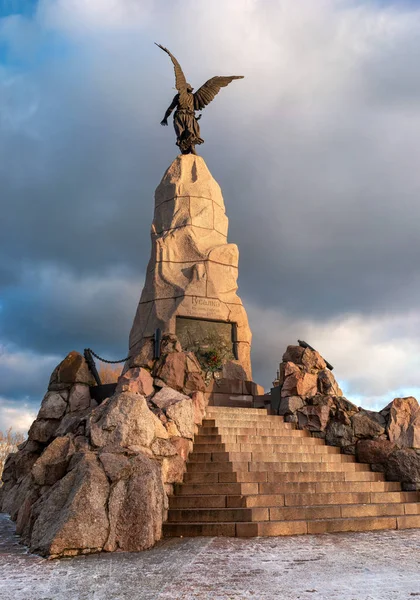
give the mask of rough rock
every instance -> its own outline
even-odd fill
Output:
[[[227,243],[228,221],[220,188],[209,172],[202,157],[191,155],[183,155],[177,157],[166,172],[155,194],[155,210],[151,233],[152,241],[152,251],[143,291],[130,335],[130,354],[137,355],[145,339],[151,339],[157,327],[165,334],[176,334],[176,316],[236,323],[239,362],[246,373],[246,379],[252,380],[250,356],[251,335],[245,310],[237,293],[238,261],[238,248],[233,244]],[[168,385],[180,389],[173,381]]]
[[[74,452],[74,448],[69,437],[58,437],[46,448],[42,454],[34,464],[32,468],[32,473],[35,483],[41,486],[54,484],[65,475],[71,456]]]
[[[282,386],[281,395],[282,397],[293,396],[300,396],[305,398],[314,396],[317,392],[317,375],[315,374],[300,371],[290,374],[285,380]]]
[[[326,404],[321,406],[305,406],[297,411],[298,422],[299,428],[311,431],[324,431],[328,423],[330,412],[330,407]]]
[[[166,415],[174,421],[182,437],[193,439],[194,435],[194,413],[192,400],[189,398],[170,405],[166,410]]]
[[[304,353],[305,349],[300,346],[289,345],[283,355],[282,359],[284,363],[288,362],[293,363],[297,365],[302,365],[302,357]]]
[[[155,436],[155,428],[161,425],[157,418],[149,409],[144,397],[137,394],[125,392],[114,396],[110,399],[103,412],[98,408],[93,411],[90,420],[90,433],[92,444],[97,447],[117,445],[124,447],[135,446],[150,446]]]
[[[153,398],[153,402],[158,408],[166,410],[169,406],[180,401],[189,399],[189,396],[181,393],[169,387],[165,387],[158,391]]]
[[[163,504],[164,492],[159,465],[156,461],[140,454],[131,459],[130,476],[117,482],[112,488],[109,498],[109,535],[104,548],[108,551],[114,551],[120,548],[130,552],[143,550],[151,547],[161,536],[164,505]]]
[[[407,448],[403,448],[399,449],[396,449],[388,458],[385,469],[387,479],[391,481],[399,481],[405,483],[420,483],[420,454],[413,449]]]
[[[95,381],[83,356],[75,351],[71,351],[66,357],[56,368],[53,372],[50,379],[49,389],[54,389],[54,386],[62,384],[67,384],[83,383],[87,385],[95,385]]]
[[[29,430],[28,436],[30,440],[37,442],[44,443],[48,443],[53,437],[57,429],[60,422],[58,419],[38,419],[34,421]]]
[[[171,437],[170,442],[173,446],[178,454],[182,457],[184,461],[187,461],[189,453],[193,450],[193,444],[191,440],[186,439],[182,437]]]
[[[353,454],[355,453],[355,447],[357,440],[351,426],[337,421],[330,421],[326,429],[326,435],[325,437],[327,444],[341,447],[346,453]]]
[[[32,510],[35,518],[31,538],[31,551],[46,555],[71,555],[81,550],[86,551],[97,551],[104,546],[106,539],[109,525],[106,510],[109,488],[107,479],[103,470],[99,465],[95,455],[87,454],[78,462],[77,466],[51,488],[46,497],[42,496],[35,504]]]
[[[202,391],[194,391],[191,395],[193,405],[194,419],[194,423],[197,425],[201,424],[203,418],[207,407],[208,400]]]
[[[123,392],[127,392],[136,393],[148,397],[154,393],[154,385],[153,378],[150,373],[150,372],[143,368],[139,367],[134,367],[127,371],[119,378],[115,392],[117,394]]]
[[[67,401],[68,391],[64,391],[60,393],[58,392],[47,392],[42,402],[41,407],[38,414],[38,419],[61,419],[63,416],[67,408]]]
[[[130,473],[130,461],[126,456],[122,454],[118,454],[107,452],[103,452],[99,455],[99,459],[106,474],[110,481],[113,483],[118,480],[124,478],[124,479],[128,477]]]
[[[394,443],[384,439],[378,440],[361,440],[357,442],[356,449],[356,455],[359,462],[380,465],[385,464],[391,454],[396,448]]]
[[[365,411],[361,411],[352,416],[351,421],[353,428],[355,436],[359,438],[369,438],[374,439],[385,433],[385,428],[380,425],[376,419],[371,418],[370,414]]]
[[[413,447],[420,448],[420,408],[416,399],[411,396],[406,398],[396,398],[389,406],[389,419],[387,429],[389,439],[400,447]]]
[[[90,407],[91,399],[89,388],[87,385],[78,383],[74,385],[71,389],[69,396],[69,407],[71,412],[83,411]]]
[[[318,392],[325,395],[342,396],[342,391],[338,385],[336,381],[334,376],[330,370],[324,369],[318,373]]]
[[[282,416],[286,415],[293,414],[298,410],[304,407],[305,403],[304,399],[299,396],[289,396],[281,399],[278,414]]]
[[[165,439],[156,439],[152,444],[151,449],[154,455],[160,457],[165,457],[177,455],[177,451],[173,444],[169,440]],[[182,439],[181,437],[177,439]]]
[[[171,457],[165,458],[162,465],[162,474],[165,482],[170,484],[171,483],[181,483],[186,469],[185,461],[180,455],[176,455]]]
[[[308,372],[315,373],[322,370],[326,369],[326,362],[318,352],[310,349],[306,347],[301,357],[301,363]]]

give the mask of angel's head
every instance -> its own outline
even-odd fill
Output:
[[[187,82],[187,91],[191,93],[192,93],[194,89],[189,82],[188,84]]]

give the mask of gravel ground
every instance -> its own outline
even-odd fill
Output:
[[[420,596],[420,530],[414,530],[274,538],[189,538],[164,540],[152,549],[142,553],[127,553],[101,554],[56,561],[49,561],[28,553],[18,542],[13,523],[4,515],[0,515],[0,600],[264,600],[273,599],[298,600],[412,600]]]

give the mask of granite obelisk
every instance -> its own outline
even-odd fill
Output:
[[[251,343],[251,334],[245,309],[237,293],[238,263],[239,254],[237,246],[227,242],[228,220],[220,187],[209,171],[203,158],[194,154],[179,155],[168,168],[155,192],[155,211],[151,231],[152,249],[144,286],[130,335],[129,350],[131,357],[139,352],[145,342],[153,337],[157,328],[164,333],[178,334],[180,319],[185,327],[185,319],[198,322],[232,325],[232,340],[235,362],[243,368],[243,379],[252,380],[250,353]]]

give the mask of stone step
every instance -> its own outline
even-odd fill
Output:
[[[269,520],[269,508],[215,508],[203,509],[199,508],[197,509],[170,509],[168,512],[168,522],[222,522],[259,521]]]
[[[194,452],[199,453],[237,452],[268,453],[273,454],[290,452],[308,454],[341,454],[340,448],[331,446],[312,444],[298,444],[277,443],[273,444],[255,443],[197,443],[194,447]]]
[[[228,472],[203,472],[185,472],[184,479],[184,483],[219,483],[242,482],[271,482],[275,483],[288,482],[343,482],[347,481],[360,482],[377,482],[384,481],[384,476],[382,473],[370,472],[347,472],[343,471],[339,472],[280,472],[260,471],[250,472],[246,471]]]
[[[302,506],[372,504],[411,503],[418,502],[417,492],[349,492],[309,493],[263,494],[259,493],[244,495],[232,484],[228,487],[223,488],[221,484],[215,484],[219,487],[216,493],[213,486],[208,486],[208,495],[193,489],[188,494],[186,489],[184,494],[179,494],[169,497],[169,508],[242,508],[265,507],[298,507]]]
[[[365,504],[288,507],[244,508],[171,508],[168,513],[168,522],[219,522],[242,521],[263,521],[318,520],[342,518],[355,518],[411,515],[406,510],[410,511],[410,504],[400,503],[390,503],[386,504]]]
[[[210,462],[247,462],[256,463],[260,462],[271,463],[346,463],[356,462],[353,456],[331,453],[315,453],[311,447],[310,452],[274,452],[268,451],[264,452],[250,451],[240,451],[236,452],[232,451],[206,452],[197,452],[193,451],[189,456],[189,460],[193,462],[209,463]],[[332,447],[324,447],[329,448],[335,449]],[[319,448],[315,446],[312,448]]]
[[[231,417],[227,416],[215,417],[204,417],[202,424],[203,427],[213,427],[217,426],[224,427],[254,427],[263,425],[271,428],[275,427],[276,428],[281,426],[287,429],[295,429],[294,423],[285,423],[282,417],[274,415],[268,415],[254,416],[251,418],[245,415],[241,417]]]
[[[319,472],[344,472],[348,473],[371,472],[369,465],[355,462],[311,462],[303,463],[299,461],[291,462],[250,462],[247,460],[238,461],[226,460],[225,462],[217,461],[213,462],[193,461],[191,453],[187,465],[187,472],[191,473],[204,472],[258,472],[262,471],[276,473],[292,473],[301,472],[313,474]]]
[[[307,498],[306,504],[318,504],[317,495],[329,494],[366,493],[372,492],[377,493],[401,493],[401,485],[397,482],[303,482],[292,482],[272,483],[258,482],[200,483],[190,483],[176,484],[176,495],[180,496],[205,495],[235,495],[239,494],[264,495],[283,495],[301,496]],[[301,504],[303,500],[299,499],[297,503]],[[314,501],[309,500],[313,494]]]
[[[395,529],[420,528],[420,517],[415,515],[406,515],[406,516],[321,519],[307,521],[303,520],[277,521],[217,523],[165,523],[163,529],[165,537],[184,537],[207,536],[243,537],[297,535],[312,533],[323,533]]]
[[[293,444],[310,446],[314,445],[325,446],[325,441],[321,439],[317,438],[306,437],[286,435],[269,436],[261,435],[226,435],[208,435],[199,433],[199,434],[195,436],[194,443],[198,445],[219,443],[228,444],[243,444],[282,445]]]
[[[286,428],[286,425],[293,425],[291,424],[281,424],[283,425],[273,428],[269,428],[269,431],[265,426],[243,427],[216,427],[198,426],[198,435],[257,435],[255,436],[264,435],[268,435],[272,437],[281,437],[285,436],[311,439],[318,439],[316,438],[312,438],[309,431],[303,430],[298,430],[291,427]]]
[[[232,494],[232,497],[227,499],[227,507],[256,507],[279,506],[301,506],[337,504],[357,504],[414,502],[418,501],[415,496],[418,492],[388,492],[349,492],[303,493],[268,494],[244,495],[240,498],[236,497]]]
[[[215,416],[226,415],[234,416],[236,415],[240,416],[247,415],[267,415],[268,413],[267,409],[254,408],[250,407],[245,408],[239,407],[226,407],[212,406],[208,406],[206,410],[206,416],[211,415],[217,415]],[[279,417],[282,419],[284,417]]]

